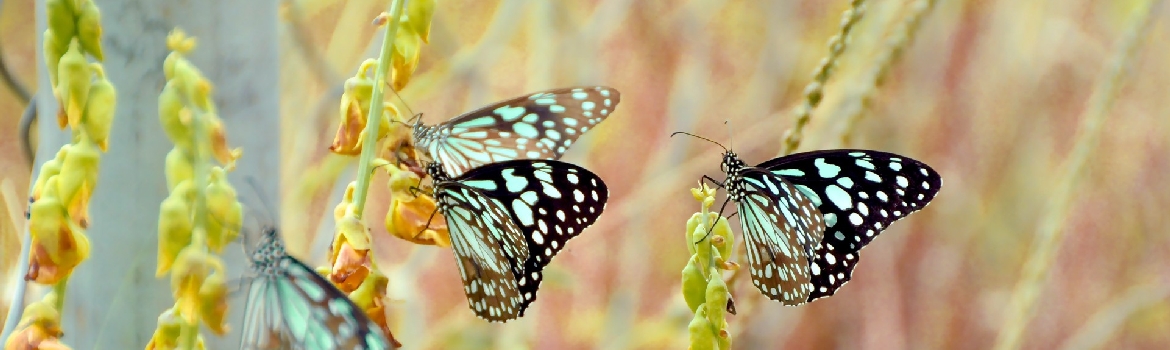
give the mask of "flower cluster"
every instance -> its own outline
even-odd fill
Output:
[[[331,281],[369,315],[389,335],[390,331],[385,314],[386,285],[388,281],[371,260],[371,238],[367,226],[362,220],[365,198],[372,169],[384,169],[390,177],[391,203],[385,221],[386,228],[393,235],[415,243],[450,246],[445,225],[428,225],[427,221],[435,209],[435,201],[427,195],[415,196],[422,175],[411,140],[411,129],[397,108],[384,100],[386,86],[398,90],[404,88],[417,67],[422,44],[429,41],[430,24],[435,4],[434,0],[409,1],[401,15],[384,14],[376,20],[376,24],[390,23],[389,38],[393,40],[392,51],[382,55],[389,63],[371,59],[364,62],[355,75],[346,81],[340,105],[340,123],[330,150],[337,154],[351,156],[362,155],[366,170],[360,171],[358,180],[350,184],[342,201],[334,209],[336,225],[327,274]],[[395,163],[374,156],[372,150],[379,150]],[[443,222],[442,217],[431,222]]]
[[[41,348],[46,349],[68,349],[58,340],[63,334],[59,324],[66,283],[73,270],[90,255],[90,243],[85,233],[88,223],[88,206],[98,181],[100,154],[108,149],[108,137],[115,114],[116,90],[106,76],[102,65],[89,59],[102,60],[100,12],[92,0],[46,0],[48,28],[44,33],[44,56],[55,96],[59,102],[58,125],[62,128],[69,125],[73,140],[61,148],[53,159],[43,164],[33,187],[29,212],[29,231],[31,238],[30,263],[24,279],[40,284],[55,286],[42,300],[29,304],[24,311],[19,328],[5,344],[5,349]]]
[[[159,239],[157,276],[162,277],[169,272],[175,305],[160,315],[157,329],[146,349],[203,348],[203,338],[198,332],[201,323],[215,333],[223,336],[228,330],[225,317],[228,309],[226,274],[224,263],[218,254],[239,235],[243,218],[243,211],[235,190],[227,180],[226,174],[241,155],[241,150],[229,150],[223,124],[217,114],[212,98],[212,85],[194,65],[184,57],[195,47],[195,41],[176,29],[167,37],[167,45],[173,51],[162,64],[167,81],[159,97],[159,117],[165,133],[175,146],[166,156],[165,169],[169,194],[160,205],[158,228]]]
[[[734,313],[727,286],[722,277],[722,270],[734,270],[738,268],[737,264],[726,259],[731,256],[734,237],[726,218],[708,210],[714,202],[716,190],[701,184],[700,188],[690,189],[694,198],[702,203],[700,212],[693,215],[687,222],[687,247],[692,255],[682,273],[682,290],[685,302],[695,315],[688,327],[691,340],[690,349],[730,349],[731,341],[727,323],[725,316],[728,311]]]

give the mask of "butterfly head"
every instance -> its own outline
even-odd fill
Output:
[[[737,174],[741,169],[745,167],[745,163],[732,151],[729,150],[724,153],[722,162],[721,163],[721,171],[729,175],[733,175]]]
[[[410,119],[412,121],[407,121],[406,125],[412,128],[412,137],[416,144],[421,145],[425,145],[433,136],[433,132],[435,128],[426,125],[421,122],[422,113],[421,113]]]
[[[259,241],[250,258],[253,269],[259,272],[266,272],[274,267],[279,259],[285,255],[286,253],[278,232],[274,227],[265,227],[262,233]]]
[[[438,162],[430,162],[426,164],[425,169],[426,173],[431,177],[434,182],[438,182],[449,181],[450,178],[444,169],[442,163]]]

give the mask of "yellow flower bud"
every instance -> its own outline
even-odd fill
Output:
[[[78,40],[72,40],[69,48],[61,58],[57,68],[58,84],[55,91],[63,112],[58,114],[58,125],[63,128],[67,121],[80,120],[83,109],[86,104],[90,87],[92,83],[93,74],[90,66],[82,53]]]
[[[99,61],[104,61],[102,50],[101,41],[102,32],[100,11],[92,0],[82,1],[81,8],[77,17],[77,35],[83,49],[92,55]]]
[[[90,244],[81,227],[69,221],[63,205],[51,192],[34,202],[30,209],[29,231],[32,237],[32,246],[29,269],[25,278],[41,284],[55,284],[70,274],[75,267],[87,258],[90,252]],[[55,178],[48,181],[51,185],[55,183]]]
[[[193,179],[194,168],[191,162],[192,158],[189,154],[182,149],[176,146],[167,155],[165,161],[165,172],[167,180],[168,190],[174,190],[175,186],[181,182]]]
[[[710,323],[706,318],[706,305],[701,305],[696,312],[694,317],[688,326],[688,332],[690,336],[690,345],[689,350],[715,350],[715,336]]]
[[[205,280],[199,291],[200,307],[200,315],[204,324],[215,333],[222,336],[229,331],[226,321],[226,317],[228,309],[227,289],[224,274],[220,272],[214,272]]]
[[[344,240],[353,246],[357,250],[370,250],[370,238],[368,230],[360,220],[355,216],[347,213],[347,215],[343,216],[336,224],[337,235],[335,237],[335,242],[343,236]],[[340,249],[340,247],[335,247],[335,252]]]
[[[72,36],[62,36],[56,32],[51,27],[43,33],[43,53],[52,86],[56,87],[58,83],[57,69],[61,58],[69,48],[69,44]]]
[[[46,189],[47,181],[59,174],[61,166],[66,158],[69,151],[73,146],[70,144],[66,144],[61,147],[54,159],[48,161],[43,164],[40,172],[34,184],[31,196],[34,200],[40,198],[45,190]],[[54,197],[57,190],[54,184],[53,189]]]
[[[407,15],[407,19],[404,23],[407,30],[417,35],[422,42],[429,43],[429,37],[430,29],[436,3],[436,0],[413,0],[408,2],[406,10]]]
[[[199,312],[201,308],[201,300],[199,296],[199,292],[208,276],[215,272],[223,272],[223,264],[218,257],[209,254],[200,247],[191,245],[181,251],[175,261],[171,277],[171,287],[178,311],[183,320],[188,324],[195,324],[198,320]]]
[[[19,323],[19,327],[8,339],[4,349],[32,349],[47,350],[70,349],[58,341],[63,334],[60,325],[60,315],[55,306],[57,302],[56,292],[51,292],[42,299],[29,304],[23,311],[23,315]]]
[[[421,47],[420,38],[415,34],[409,31],[398,31],[396,35],[395,44],[395,49],[392,55],[391,86],[396,90],[401,90],[406,86],[418,65]]]
[[[206,225],[208,229],[208,246],[212,251],[219,252],[229,243],[235,240],[242,225],[242,206],[237,200],[237,193],[228,181],[224,169],[219,167],[212,167],[206,194],[209,213]]]
[[[210,144],[213,156],[228,169],[233,169],[236,160],[242,156],[242,149],[238,148],[234,149],[229,149],[226,138],[226,132],[221,120],[213,112],[205,114],[207,124],[209,125],[210,139]]]
[[[209,249],[218,254],[229,244],[236,240],[239,236],[243,220],[243,208],[241,203],[237,202],[233,202],[225,209],[212,209],[217,211],[208,216],[208,221],[206,225],[208,232],[207,244]]]
[[[342,291],[347,293],[356,290],[370,274],[371,268],[371,262],[368,249],[362,250],[357,249],[347,241],[343,234],[339,240],[333,243],[338,249],[328,278]]]
[[[180,252],[191,244],[193,227],[189,202],[183,197],[184,193],[180,192],[174,192],[161,202],[158,226],[158,264],[155,277],[161,277],[169,270]]]
[[[705,294],[707,283],[700,269],[700,265],[697,261],[697,256],[692,256],[682,271],[682,291],[684,299],[693,313],[701,305],[705,302]]]
[[[88,218],[87,209],[93,191],[96,187],[99,173],[100,153],[98,146],[91,140],[84,138],[72,147],[61,167],[57,182],[58,196],[68,209],[71,217],[77,222],[81,223]]]
[[[180,335],[183,324],[182,320],[176,313],[175,308],[164,311],[158,318],[157,327],[149,343],[145,348],[147,350],[170,350],[179,348],[178,339]]]
[[[177,82],[169,81],[164,87],[159,96],[159,114],[160,122],[164,131],[174,144],[176,148],[180,148],[188,154],[193,153],[193,137],[190,130],[191,112],[184,106]]]
[[[708,271],[712,277],[706,284],[705,297],[705,302],[707,306],[707,317],[711,324],[718,325],[725,323],[725,315],[729,294],[726,284],[721,277],[717,268],[712,268]]]
[[[100,64],[94,63],[92,66],[99,77],[90,89],[81,127],[85,132],[100,148],[103,152],[108,150],[108,139],[116,109],[116,90],[112,83],[106,78]],[[71,126],[75,129],[79,126]]]
[[[64,38],[73,38],[77,33],[77,20],[75,14],[75,9],[72,3],[74,0],[45,0],[47,24],[49,29],[54,31],[57,36]]]
[[[345,155],[356,155],[361,153],[368,113],[372,96],[373,80],[365,76],[364,69],[372,60],[368,60],[363,65],[356,76],[347,79],[340,106],[340,112],[341,120],[330,149],[335,153]],[[383,119],[379,129],[379,137],[389,130],[388,119]]]

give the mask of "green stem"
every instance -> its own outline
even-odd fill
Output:
[[[208,114],[194,101],[187,99],[185,104],[193,116],[191,124],[193,143],[191,159],[193,170],[193,180],[195,196],[193,211],[194,224],[191,244],[203,249],[207,250],[204,226],[208,215],[206,191],[209,184],[210,162],[205,146],[209,147],[210,138],[207,129]],[[198,321],[193,324],[182,324],[179,338],[179,348],[186,350],[196,350],[199,331],[199,325]]]
[[[54,307],[59,313],[63,313],[64,300],[68,282],[68,276],[67,276],[57,283],[53,285],[53,291],[56,295]]]
[[[366,132],[362,141],[362,151],[359,162],[357,185],[355,189],[355,214],[359,219],[363,216],[368,189],[373,172],[372,163],[375,153],[382,113],[384,106],[384,93],[387,75],[391,66],[391,55],[394,49],[394,43],[404,5],[402,0],[393,0],[390,9],[390,21],[387,25],[385,35],[381,49],[374,79],[375,83],[373,89],[370,107],[367,117]]]

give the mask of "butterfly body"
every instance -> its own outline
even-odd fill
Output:
[[[249,350],[272,349],[295,349],[312,350],[357,349],[376,350],[397,348],[398,344],[387,339],[378,325],[374,323],[343,293],[335,288],[330,282],[303,263],[287,254],[276,230],[270,228],[265,230],[257,247],[250,257],[252,270],[256,276],[249,287],[241,348]]]
[[[477,167],[454,178],[448,176],[442,164],[431,163],[425,168],[434,181],[434,195],[439,210],[446,219],[455,255],[470,308],[481,318],[501,322],[520,317],[536,298],[536,294],[543,277],[542,270],[569,240],[594,223],[605,207],[608,197],[607,189],[599,177],[585,169],[568,163],[550,160],[511,160]]]
[[[746,165],[733,151],[725,153],[721,166],[727,177],[723,184],[727,188],[729,199],[736,202],[745,239],[753,284],[768,297],[788,305],[798,305],[832,295],[849,280],[859,258],[859,251],[892,223],[929,204],[943,184],[939,174],[922,162],[887,152],[847,149],[806,152],[773,159],[753,167]]]
[[[473,168],[492,163],[518,159],[559,159],[578,138],[608,117],[620,101],[620,93],[614,89],[602,86],[589,86],[548,90],[510,99],[466,113],[439,124],[430,126],[416,123],[412,132],[416,148],[424,150],[433,160],[442,164],[446,174],[457,176]]]

